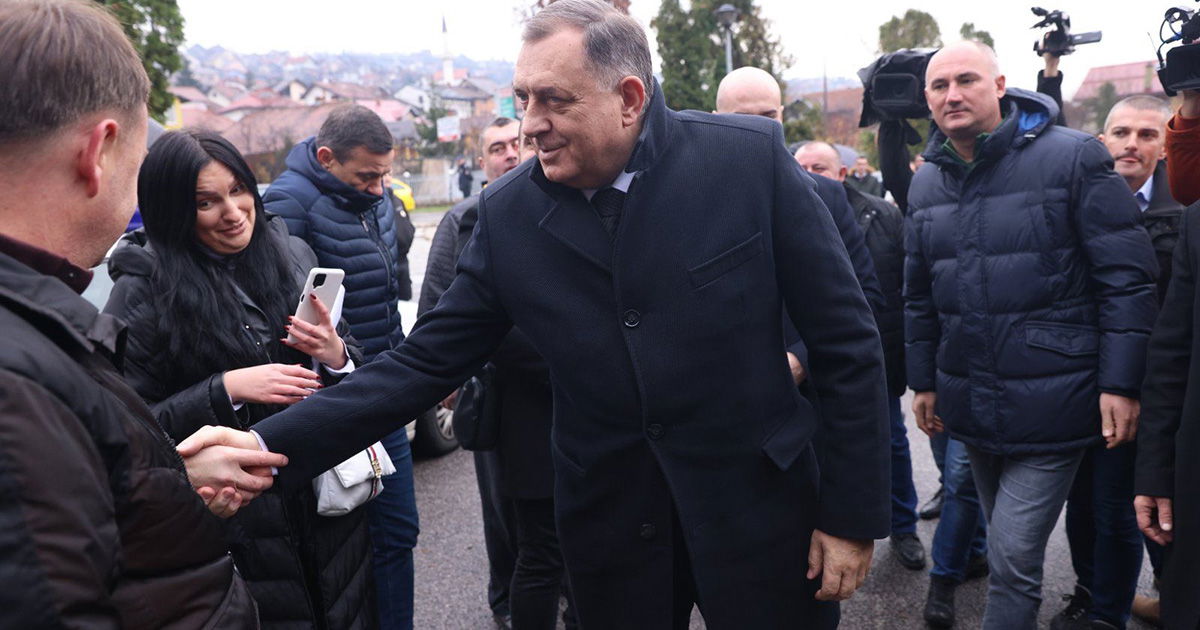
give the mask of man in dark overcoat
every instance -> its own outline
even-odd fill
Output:
[[[531,137],[539,155],[489,185],[480,198],[477,227],[459,262],[458,274],[435,308],[420,320],[406,342],[342,382],[255,426],[257,436],[215,429],[180,446],[184,454],[216,441],[261,442],[290,458],[276,483],[295,487],[391,430],[394,422],[438,402],[484,363],[515,324],[550,365],[554,407],[553,448],[557,528],[582,628],[686,628],[695,603],[711,628],[830,628],[837,624],[836,600],[848,598],[866,577],[874,540],[889,531],[888,419],[882,350],[873,317],[830,216],[782,141],[782,127],[769,119],[669,111],[651,74],[650,49],[638,24],[600,0],[559,0],[526,22],[513,91],[525,107],[524,133]],[[808,346],[821,415],[798,393],[784,353],[783,307]],[[819,421],[822,438],[821,469],[809,443]]]
[[[1166,628],[1194,629],[1200,627],[1200,572],[1196,571],[1200,563],[1200,459],[1196,455],[1200,450],[1200,366],[1192,359],[1200,354],[1200,306],[1196,289],[1196,274],[1200,266],[1200,205],[1193,205],[1184,212],[1172,266],[1172,279],[1149,343],[1146,379],[1142,389],[1142,402],[1134,487],[1138,525],[1145,534],[1159,544],[1168,545],[1161,582],[1162,622]]]

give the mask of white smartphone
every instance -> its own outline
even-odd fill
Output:
[[[313,324],[318,324],[318,316],[314,305],[308,296],[315,293],[330,312],[332,318],[341,292],[344,273],[343,269],[314,267],[310,270],[303,290],[300,295],[294,315],[298,318]],[[295,341],[289,333],[289,341]],[[338,319],[333,318],[335,325]]]

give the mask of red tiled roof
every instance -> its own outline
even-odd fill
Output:
[[[410,107],[399,101],[394,99],[359,99],[355,103],[370,109],[378,115],[386,122],[396,121],[409,116],[411,111]]]
[[[259,109],[271,107],[290,107],[299,106],[295,102],[285,97],[268,92],[257,96],[253,95],[243,96],[220,111],[222,114],[233,111],[243,109]]]
[[[314,85],[334,94],[340,98],[351,100],[362,99],[373,99],[385,96],[380,89],[359,84],[340,82],[319,82]]]
[[[1119,97],[1137,94],[1162,94],[1162,88],[1155,74],[1156,62],[1152,61],[1136,62],[1091,68],[1072,99],[1078,101],[1094,98],[1103,84],[1112,83]]]
[[[218,133],[222,133],[235,124],[232,120],[214,113],[204,106],[198,103],[185,103],[180,106],[181,126],[185,128],[192,128],[209,130]]]
[[[208,98],[202,91],[195,87],[191,86],[171,86],[168,90],[170,93],[177,97],[183,102],[208,102]]]

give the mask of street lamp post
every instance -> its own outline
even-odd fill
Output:
[[[732,60],[732,27],[739,20],[740,14],[739,10],[730,4],[726,3],[717,8],[714,12],[720,25],[724,32],[725,56],[726,74],[730,73],[733,69]]]

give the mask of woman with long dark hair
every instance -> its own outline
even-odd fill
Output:
[[[363,359],[345,324],[334,325],[327,306],[309,295],[321,316],[318,325],[289,317],[316,257],[304,242],[289,236],[283,221],[265,213],[253,174],[237,150],[226,139],[207,131],[166,132],[150,149],[139,174],[138,200],[145,228],[126,235],[109,262],[115,284],[105,310],[127,322],[128,336],[124,365],[126,377],[151,406],[164,429],[178,441],[207,424],[246,429],[275,412],[336,381]],[[231,545],[235,560],[257,601],[264,628],[376,628],[377,616],[371,579],[369,541],[363,509],[338,517],[319,516],[312,490],[285,495],[272,489],[241,509],[231,521]]]

